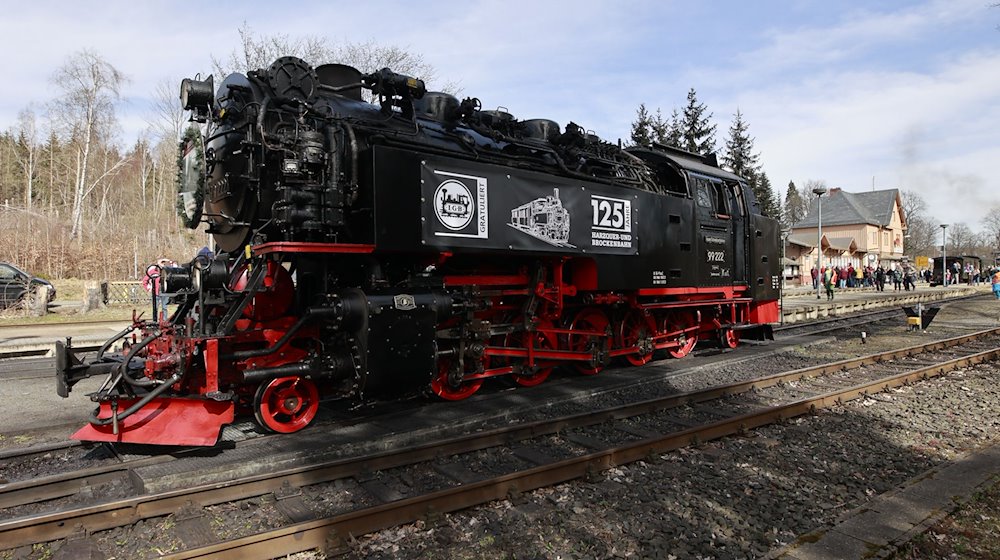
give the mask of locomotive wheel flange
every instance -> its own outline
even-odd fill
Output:
[[[257,421],[266,429],[273,432],[284,433],[296,432],[308,426],[315,417],[319,407],[319,396],[317,387],[313,381],[299,376],[288,376],[274,379],[259,386],[254,399],[254,410]]]

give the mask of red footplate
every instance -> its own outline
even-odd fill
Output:
[[[172,397],[162,397],[154,400],[118,423],[118,433],[114,435],[112,423],[101,427],[89,423],[71,436],[76,440],[165,445],[196,446],[212,446],[217,442],[222,426],[233,422],[235,407],[231,401],[218,401]],[[101,402],[99,418],[110,418],[112,414],[109,402]],[[118,404],[119,413],[123,412],[139,399],[119,399]]]

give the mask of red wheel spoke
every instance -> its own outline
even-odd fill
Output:
[[[299,431],[310,424],[318,411],[319,400],[318,389],[313,381],[296,376],[274,379],[260,386],[255,397],[255,415],[264,428],[274,432],[287,433]]]
[[[651,361],[653,354],[652,343],[650,339],[655,327],[651,320],[638,311],[631,311],[625,315],[620,324],[619,331],[619,337],[620,345],[625,348],[640,346],[640,352],[624,355],[625,359],[633,366],[641,366]]]
[[[681,312],[671,312],[664,318],[662,331],[669,332],[687,331],[697,325],[696,321],[689,312],[679,311]],[[697,332],[693,330],[689,332],[682,332],[676,337],[677,346],[668,349],[669,354],[675,358],[682,358],[686,356],[693,350],[697,343],[698,339]]]
[[[556,348],[554,335],[537,330],[532,332],[526,331],[521,331],[508,335],[506,339],[506,346],[527,348],[530,340],[535,350],[550,350]],[[534,368],[529,368],[525,363],[522,370],[515,364],[515,370],[511,375],[512,380],[520,386],[529,387],[538,385],[545,381],[554,369],[554,365],[536,362]],[[552,327],[551,321],[542,320],[536,325],[536,329],[544,329]]]

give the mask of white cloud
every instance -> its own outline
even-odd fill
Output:
[[[870,186],[873,174],[879,187],[902,187],[920,191],[941,221],[966,221],[975,228],[982,209],[996,203],[997,122],[1000,115],[1000,35],[995,29],[1000,13],[980,0],[931,0],[889,10],[871,4],[833,16],[825,26],[796,17],[808,4],[763,3],[749,11],[742,3],[700,6],[677,2],[575,2],[479,1],[424,4],[380,2],[305,2],[292,10],[273,4],[209,5],[186,9],[174,3],[77,2],[70,4],[42,1],[21,5],[0,21],[0,45],[7,53],[32,53],[9,58],[9,80],[0,81],[0,129],[9,127],[22,107],[53,98],[49,77],[71,52],[92,47],[131,79],[120,119],[126,145],[147,122],[143,102],[159,83],[210,71],[210,53],[223,58],[237,45],[237,29],[244,20],[259,34],[320,35],[333,42],[374,40],[410,48],[424,55],[443,79],[460,81],[464,95],[480,97],[486,107],[506,106],[519,118],[550,118],[564,124],[572,120],[612,141],[627,136],[639,102],[669,111],[681,105],[690,86],[715,114],[720,146],[733,113],[739,108],[749,123],[770,178],[782,196],[788,180],[826,179],[831,186],[860,190]],[[729,36],[704,52],[706,29]]]

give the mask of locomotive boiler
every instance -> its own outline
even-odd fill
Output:
[[[343,65],[312,66],[297,58],[284,56],[265,69],[227,76],[216,89],[212,80],[184,79],[180,97],[193,122],[181,145],[178,210],[187,227],[205,226],[217,244],[215,255],[202,254],[183,266],[157,270],[160,293],[170,295],[172,314],[157,314],[155,298],[151,320],[137,320],[88,360],[81,360],[68,342],[57,350],[57,390],[65,398],[80,379],[104,373],[108,379],[91,398],[98,404],[87,425],[73,436],[85,440],[181,445],[214,445],[223,426],[239,415],[253,415],[265,430],[294,433],[313,422],[321,399],[381,400],[423,392],[451,401],[471,396],[489,377],[504,377],[521,386],[539,385],[559,366],[592,376],[616,360],[640,367],[660,352],[682,358],[705,338],[735,348],[742,336],[767,336],[779,313],[778,224],[762,214],[745,180],[720,168],[714,158],[664,146],[620,148],[571,123],[563,127],[548,119],[519,120],[506,111],[482,110],[480,100],[427,91],[422,81],[384,69],[367,75]]]

